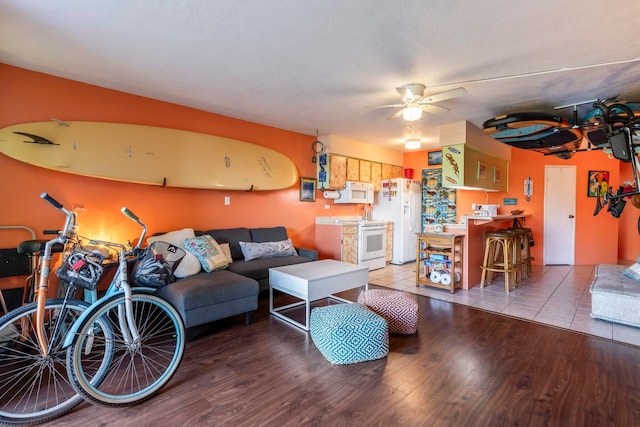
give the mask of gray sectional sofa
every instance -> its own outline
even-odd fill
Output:
[[[267,228],[248,228],[214,229],[196,233],[201,235],[206,233],[214,238],[219,244],[228,243],[233,261],[226,269],[200,273],[180,279],[158,290],[157,294],[171,302],[180,313],[187,329],[231,316],[245,314],[246,324],[251,322],[253,311],[257,310],[259,292],[269,289],[269,268],[314,261],[319,257],[317,251],[311,249],[295,248],[298,255],[291,255],[245,260],[241,247],[239,242],[248,242],[261,243],[282,241],[288,239],[285,227],[271,227]]]

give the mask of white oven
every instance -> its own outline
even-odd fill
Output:
[[[387,226],[385,222],[371,221],[361,221],[358,226],[359,237],[358,242],[358,263],[364,265],[368,266],[370,270],[384,268],[386,264],[386,238]]]

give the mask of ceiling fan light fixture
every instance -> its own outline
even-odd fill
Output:
[[[404,120],[408,121],[412,121],[419,120],[422,116],[422,110],[420,107],[416,106],[408,106],[403,110],[402,115]]]
[[[408,149],[417,149],[421,147],[421,143],[420,139],[418,139],[412,138],[414,139],[409,139],[405,141],[405,148]]]

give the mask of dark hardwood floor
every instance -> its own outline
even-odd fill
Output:
[[[640,349],[607,340],[482,311],[471,307],[415,296],[423,313],[418,333],[411,336],[391,335],[389,356],[381,360],[349,365],[331,365],[317,350],[308,334],[268,314],[268,299],[263,295],[252,325],[244,325],[242,316],[215,325],[188,345],[182,364],[172,381],[153,399],[137,406],[117,409],[98,407],[84,402],[72,412],[48,425],[82,426],[302,426],[627,426],[640,425]],[[357,294],[353,291],[341,294],[353,300]]]

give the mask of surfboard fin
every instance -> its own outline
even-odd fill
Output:
[[[252,192],[254,187],[253,183],[251,186],[247,191],[248,192]]]
[[[37,135],[24,132],[14,131],[13,133],[25,136],[32,139],[32,141],[24,141],[22,142],[28,143],[32,143],[48,145],[60,145],[53,142],[43,137]]]

